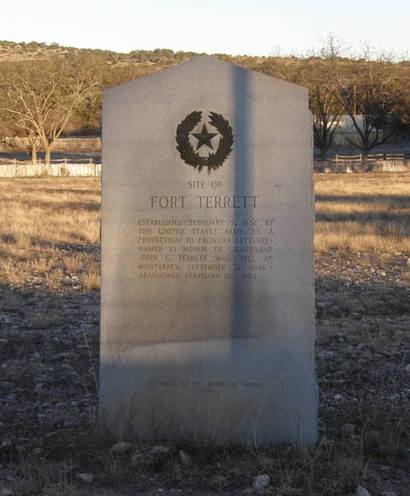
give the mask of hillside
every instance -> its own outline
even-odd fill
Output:
[[[97,57],[105,61],[107,65],[129,65],[150,68],[152,72],[167,66],[171,66],[182,62],[188,60],[195,55],[201,55],[200,53],[185,51],[174,52],[173,50],[164,48],[159,48],[152,50],[134,50],[127,53],[123,53],[107,50],[69,47],[61,46],[57,43],[49,44],[40,42],[20,43],[4,40],[0,40],[0,62],[14,62],[37,61],[45,60],[51,57],[59,56],[62,57],[72,54],[79,54],[93,56]],[[288,65],[297,62],[297,57],[271,57],[240,55],[241,56],[232,56],[224,54],[212,54],[219,58],[249,68],[257,70],[262,70],[268,65],[274,61],[279,62],[284,65]]]
[[[34,62],[36,66],[34,73],[40,73],[47,70],[47,63],[52,60],[65,59],[71,56],[81,56],[87,70],[98,78],[100,91],[78,108],[66,127],[64,134],[69,135],[93,135],[100,133],[101,89],[119,84],[125,81],[153,73],[188,60],[198,54],[193,52],[175,52],[169,49],[141,50],[134,50],[128,53],[119,53],[107,50],[91,49],[82,49],[38,42],[22,43],[7,41],[0,41],[0,77],[30,67]],[[297,59],[278,59],[266,57],[260,57],[240,56],[234,57],[222,54],[215,54],[220,58],[247,68],[271,73],[275,60],[284,66]],[[2,118],[0,124],[0,136],[14,136],[14,133]]]
[[[4,83],[0,87],[0,106],[4,110],[0,116],[0,137],[37,137],[44,144],[35,126],[28,125],[29,118],[24,119],[24,126],[15,117],[23,108],[17,108],[23,91],[26,99],[40,99],[47,94],[47,89],[51,79],[58,87],[53,89],[54,107],[62,110],[66,101],[73,96],[73,80],[81,71],[83,79],[93,79],[93,90],[83,96],[72,110],[63,130],[57,135],[99,135],[101,122],[101,96],[102,90],[132,79],[147,75],[188,60],[197,53],[160,48],[152,50],[134,50],[127,53],[120,53],[108,50],[77,48],[36,42],[24,43],[0,41],[0,79]],[[376,144],[370,143],[368,138],[376,128],[385,136],[396,134],[407,139],[410,133],[410,60],[398,62],[384,58],[357,58],[342,57],[329,45],[318,52],[304,57],[288,56],[284,57],[274,56],[264,57],[240,55],[213,54],[218,58],[234,64],[308,87],[310,95],[310,108],[314,115],[315,143],[324,157],[331,144],[331,125],[332,116],[348,115],[353,118],[367,112],[366,121],[368,126],[359,146],[366,156],[369,150],[384,143],[380,138]],[[55,139],[49,124],[47,143],[54,143]],[[43,104],[37,103],[37,108],[42,108]],[[26,100],[25,105],[35,104]],[[44,122],[45,116],[39,120]]]

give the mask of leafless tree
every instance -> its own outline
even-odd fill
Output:
[[[32,158],[36,161],[36,155],[40,145],[45,149],[45,162],[49,164],[51,157],[51,149],[64,130],[77,107],[90,93],[97,89],[98,81],[93,70],[87,63],[87,59],[80,56],[71,56],[64,59],[58,58],[47,61],[26,62],[22,64],[11,73],[3,84],[6,88],[5,94],[2,99],[0,112],[13,118],[14,126],[20,130],[20,134],[28,138],[32,146]]]
[[[395,64],[389,59],[384,58],[373,59],[367,49],[362,57],[354,61],[353,67],[349,65],[348,70],[339,67],[333,74],[333,80],[336,87],[335,95],[345,112],[349,116],[359,139],[351,141],[352,145],[357,146],[365,157],[375,147],[384,143],[398,131],[398,109],[402,106],[403,98],[403,86]]]
[[[333,82],[332,75],[336,67],[341,63],[343,51],[347,50],[343,40],[330,33],[322,42],[322,46],[318,50],[314,50],[306,54],[303,59],[300,66],[297,81],[309,89],[309,103],[313,116],[314,145],[320,150],[322,160],[324,159],[329,148],[332,144],[334,135],[338,127],[341,115],[343,114],[343,109],[335,95],[335,86]]]
[[[33,164],[37,163],[37,154],[41,144],[40,137],[29,128],[21,128],[18,120],[14,119],[14,116],[10,113],[4,113],[2,116],[2,134],[0,141],[9,150],[23,149],[31,154],[31,161]],[[24,138],[23,142],[18,138]]]

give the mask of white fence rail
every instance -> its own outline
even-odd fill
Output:
[[[35,164],[16,161],[12,163],[0,163],[0,177],[6,178],[21,177],[32,177],[36,176],[43,177],[51,176],[56,177],[69,177],[74,176],[93,177],[97,177],[101,175],[101,164],[91,163],[78,163],[60,162],[48,164],[39,163]]]
[[[24,162],[13,161],[12,163],[0,163],[0,178],[29,177],[97,177],[101,176],[101,164],[92,162],[82,163],[73,163],[65,161],[57,161],[50,164],[39,163],[35,164]],[[403,157],[367,157],[366,161],[360,156],[344,156],[338,155],[334,158],[329,160],[319,161],[315,161],[315,170],[319,172],[342,172],[346,173],[371,171],[376,172],[398,172],[410,170],[410,160]]]
[[[331,159],[320,161],[315,161],[315,170],[322,172],[342,172],[346,173],[361,172],[401,172],[410,170],[410,160],[403,154],[380,154],[368,155],[367,157],[360,155],[337,155]]]

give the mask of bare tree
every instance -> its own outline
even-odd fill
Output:
[[[313,122],[314,144],[320,151],[322,160],[324,159],[329,148],[332,144],[334,135],[338,127],[341,116],[343,112],[341,105],[335,96],[330,76],[331,65],[335,63],[327,59],[323,60],[315,57],[310,57],[309,59],[305,59],[301,67],[297,82],[308,88],[309,92],[309,105],[313,115]]]
[[[309,89],[309,103],[313,116],[314,145],[320,150],[322,160],[324,159],[328,150],[333,142],[333,138],[339,124],[343,109],[335,95],[335,86],[333,82],[332,75],[336,68],[341,62],[342,53],[347,50],[343,40],[330,33],[326,37],[322,42],[322,46],[317,50],[312,51],[305,56],[300,67],[297,82],[305,86]]]
[[[31,154],[31,161],[33,164],[37,163],[37,154],[41,144],[40,138],[28,127],[21,128],[18,120],[14,119],[13,113],[5,113],[2,116],[2,125],[0,141],[1,143],[11,150],[22,149]],[[18,139],[23,137],[23,140]]]
[[[333,142],[334,135],[338,127],[342,113],[341,108],[337,101],[330,91],[324,86],[317,85],[310,93],[310,105],[313,115],[314,144],[320,151],[322,160],[326,158],[326,154]]]
[[[397,65],[400,81],[400,87],[402,91],[400,104],[396,108],[398,120],[398,133],[403,137],[405,136],[410,137],[410,64],[406,63],[402,63]]]
[[[375,147],[384,143],[398,131],[398,111],[403,99],[403,88],[395,64],[390,60],[383,57],[373,61],[367,49],[363,57],[354,61],[354,65],[344,69],[335,71],[333,80],[338,90],[334,93],[345,113],[349,116],[357,134],[357,140],[351,140],[351,144],[358,147],[365,157]]]
[[[71,56],[64,59],[58,58],[48,61],[25,62],[12,72],[5,82],[6,90],[4,101],[0,109],[2,113],[13,117],[14,125],[19,130],[21,134],[29,139],[32,146],[32,156],[35,161],[40,142],[45,152],[45,162],[49,164],[51,157],[51,149],[66,127],[75,110],[86,97],[97,88],[98,82],[92,67],[88,65],[89,60],[80,56]]]

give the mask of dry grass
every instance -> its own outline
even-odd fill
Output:
[[[0,277],[2,281],[0,305],[0,324],[4,321],[7,368],[0,369],[0,382],[13,388],[4,411],[4,435],[16,440],[4,457],[17,461],[11,471],[17,479],[11,485],[15,493],[27,496],[46,495],[119,494],[106,492],[106,487],[131,487],[133,495],[145,490],[174,494],[175,487],[182,494],[248,494],[254,476],[262,473],[270,475],[271,485],[264,494],[311,496],[353,494],[358,484],[366,484],[372,494],[381,496],[391,490],[398,496],[404,496],[408,482],[405,461],[409,421],[405,396],[408,358],[408,280],[405,275],[410,248],[410,173],[389,174],[316,175],[317,217],[316,229],[318,326],[317,357],[320,397],[320,442],[314,449],[292,446],[270,446],[253,451],[235,446],[169,446],[169,456],[151,463],[150,446],[136,444],[135,449],[144,455],[140,466],[134,466],[127,457],[114,458],[109,450],[111,441],[94,438],[86,424],[75,423],[80,413],[94,425],[96,420],[88,410],[97,400],[95,371],[98,341],[98,307],[99,269],[99,180],[92,178],[53,178],[0,180]],[[64,405],[64,412],[74,423],[72,427],[49,427],[48,423],[60,414],[55,404]],[[78,487],[76,472],[94,472],[97,486]],[[178,453],[181,447],[188,451],[193,461],[192,466],[181,465]],[[26,458],[19,463],[20,449],[25,442]],[[17,403],[12,399],[15,392],[19,394]],[[32,455],[40,448],[43,455]],[[37,418],[37,410],[44,413]],[[70,462],[65,466],[69,452]]]
[[[82,284],[84,291],[96,290],[100,288],[100,278],[99,269],[98,265],[94,263],[93,265],[86,270],[83,274],[82,280]]]
[[[318,254],[327,252],[331,249],[335,249],[345,253],[355,252],[380,254],[410,253],[410,173],[380,173],[368,174],[338,175],[317,175],[315,183],[316,201],[316,224],[315,247]]]
[[[0,180],[0,274],[3,280],[14,287],[39,286],[56,292],[82,288],[86,290],[99,288],[99,235],[100,203],[99,180],[92,178],[80,179],[74,178],[56,179]]]
[[[99,288],[99,215],[100,199],[99,180],[94,178],[42,178],[38,179],[13,179],[0,181],[0,277],[13,287],[40,286],[56,292],[66,291],[70,289],[95,290]],[[315,246],[318,255],[333,249],[347,255],[352,252],[371,253],[377,255],[410,253],[410,173],[390,174],[317,175],[315,183],[316,195],[316,223]]]

